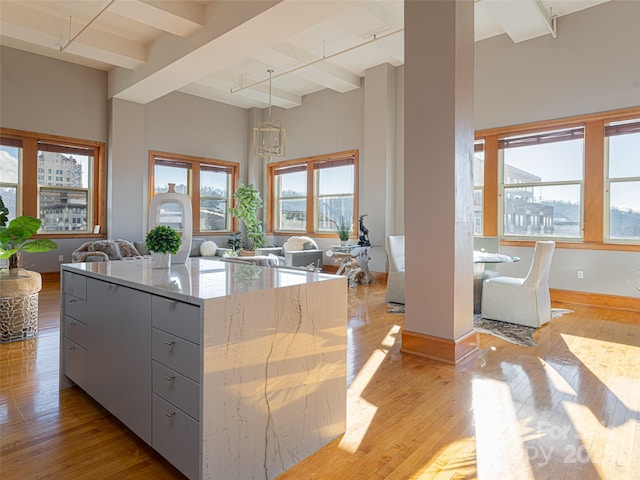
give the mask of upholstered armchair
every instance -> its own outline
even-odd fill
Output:
[[[388,271],[386,295],[386,302],[405,304],[405,238],[402,234],[401,236],[388,236],[386,239],[386,251],[388,262]]]
[[[517,278],[501,276],[485,280],[483,285],[481,310],[484,318],[533,327],[538,327],[551,320],[551,305],[548,281],[555,241],[540,241],[536,243],[533,260],[529,272],[525,278]]]

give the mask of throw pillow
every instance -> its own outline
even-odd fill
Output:
[[[134,245],[136,249],[142,256],[146,256],[150,255],[150,253],[144,242],[136,241],[134,241]]]
[[[92,252],[101,252],[106,253],[110,260],[122,260],[122,256],[119,249],[118,245],[114,241],[110,240],[102,240],[98,241],[95,241],[90,244],[88,250]]]
[[[119,239],[114,241],[118,246],[122,257],[137,257],[142,256],[132,243],[127,240]]]
[[[204,257],[211,257],[216,255],[217,250],[217,246],[215,242],[211,241],[204,241],[200,246],[200,255]]]
[[[317,245],[315,241],[309,237],[305,236],[292,236],[287,240],[283,246],[285,252],[305,250],[318,249]]]

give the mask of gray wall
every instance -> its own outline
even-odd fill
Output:
[[[106,72],[61,61],[5,47],[0,47],[0,127],[39,133],[44,133],[95,141],[107,142],[108,135],[107,78]],[[42,272],[58,271],[59,267],[58,255],[63,255],[63,261],[70,261],[71,252],[84,240],[70,239],[55,239],[60,248],[54,252],[34,254],[24,254],[23,263],[26,267]]]
[[[613,1],[558,19],[558,37],[554,40],[550,35],[517,44],[504,35],[477,42],[475,49],[475,126],[477,130],[630,107],[640,106],[640,65],[638,49],[640,45],[640,1]],[[617,295],[632,296],[638,293],[626,282],[634,277],[637,284],[639,275],[633,270],[640,268],[640,253],[581,249],[575,250],[556,248],[549,282],[552,288]],[[508,275],[526,275],[533,254],[532,248],[503,248],[504,252],[519,256],[523,259],[517,264],[500,266],[500,271]],[[577,269],[584,270],[584,280],[577,280]]]

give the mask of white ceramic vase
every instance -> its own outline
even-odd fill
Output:
[[[174,264],[183,264],[187,261],[191,249],[192,235],[192,206],[188,196],[180,193],[175,192],[175,184],[169,184],[169,192],[156,194],[151,201],[149,211],[149,230],[160,224],[170,226],[180,232],[182,242],[179,251],[171,256],[170,262]],[[177,211],[179,217],[178,226],[174,224]],[[171,224],[163,220],[163,216],[172,219]]]
[[[151,252],[151,263],[152,269],[166,269],[170,268],[171,261],[172,257],[172,253]]]

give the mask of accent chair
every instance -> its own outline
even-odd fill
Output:
[[[533,327],[538,327],[551,320],[551,305],[548,280],[555,243],[551,241],[537,241],[535,247],[534,254],[530,270],[525,278],[519,278],[500,276],[485,280],[483,286],[481,311],[484,318]]]

